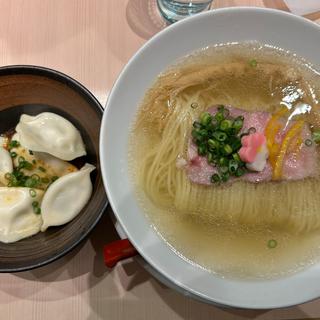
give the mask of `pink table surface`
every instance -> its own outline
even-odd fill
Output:
[[[103,245],[118,238],[109,216],[110,208],[88,239],[68,255],[49,265],[32,271],[13,274],[0,274],[0,319],[12,320],[57,319],[117,319],[121,320],[148,319],[187,319],[191,320],[214,319],[298,319],[320,317],[320,300],[291,308],[269,311],[254,311],[216,308],[190,299],[167,288],[149,275],[135,260],[129,259],[110,271],[104,266],[102,254]],[[113,83],[122,68],[132,55],[154,34],[166,26],[157,14],[155,0],[0,0],[0,65],[19,64],[36,64],[56,69],[68,74],[78,80],[91,90],[104,106]],[[264,6],[287,8],[282,0],[253,1],[237,0],[219,1],[214,2],[214,7],[241,5]],[[308,17],[315,20],[320,17],[316,14]]]

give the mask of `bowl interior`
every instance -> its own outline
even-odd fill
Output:
[[[19,241],[15,243],[8,244],[0,243],[0,272],[8,272],[25,270],[45,264],[57,258],[70,250],[86,236],[99,219],[105,208],[107,201],[102,182],[99,160],[99,131],[102,114],[102,109],[97,100],[81,85],[67,76],[52,70],[42,68],[17,66],[0,68],[0,128],[2,133],[14,128],[19,121],[21,114],[35,115],[47,111],[59,114],[73,123],[81,133],[87,150],[87,156],[76,161],[81,165],[85,162],[95,165],[97,169],[91,175],[93,186],[92,198],[78,216],[66,225],[58,227],[51,227],[47,231]]]
[[[277,279],[250,281],[227,279],[208,272],[182,259],[156,234],[138,204],[129,176],[127,159],[129,131],[139,104],[144,94],[154,81],[157,75],[179,58],[195,50],[214,44],[255,40],[291,51],[303,57],[316,66],[320,66],[320,28],[314,23],[281,11],[255,8],[229,8],[210,11],[181,21],[164,30],[147,42],[129,62],[119,77],[110,94],[102,123],[100,143],[103,178],[111,205],[124,231],[143,257],[166,278],[179,288],[209,302],[213,302],[236,307],[266,309],[294,305],[320,296],[320,289],[316,280],[320,275],[320,268],[318,264],[293,275]]]

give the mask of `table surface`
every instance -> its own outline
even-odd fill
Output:
[[[110,218],[110,208],[87,240],[66,256],[48,266],[27,272],[0,275],[0,318],[25,320],[46,319],[117,319],[121,320],[148,319],[187,319],[191,320],[214,319],[310,319],[320,317],[320,299],[300,306],[279,310],[257,311],[216,308],[190,299],[169,289],[150,276],[135,260],[129,259],[110,271],[104,266],[102,254],[103,245],[118,238]],[[153,35],[166,26],[157,13],[155,0],[0,0],[0,65],[19,64],[31,64],[40,65],[56,69],[68,74],[84,84],[104,105],[112,85],[122,68],[132,55]],[[287,8],[283,0],[216,0],[213,7],[244,5],[250,6]],[[320,23],[320,17],[318,13],[307,16]],[[292,1],[302,6],[305,1]]]

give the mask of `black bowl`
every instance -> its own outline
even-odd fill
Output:
[[[89,91],[78,82],[66,75],[57,71],[37,66],[8,66],[0,68],[0,133],[4,133],[15,127],[19,120],[21,114],[35,115],[41,112],[50,111],[61,115],[73,123],[80,131],[87,149],[87,156],[83,160],[96,166],[96,170],[91,175],[93,186],[93,192],[89,201],[77,217],[67,224],[59,227],[51,227],[47,231],[11,244],[0,243],[0,272],[12,272],[23,271],[45,265],[64,255],[72,249],[87,236],[99,220],[107,205],[107,200],[102,181],[99,160],[99,140],[100,124],[103,112],[101,105]]]

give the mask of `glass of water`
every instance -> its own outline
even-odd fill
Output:
[[[213,0],[157,0],[158,7],[161,14],[169,23],[175,22],[184,18],[195,14],[209,9]]]

